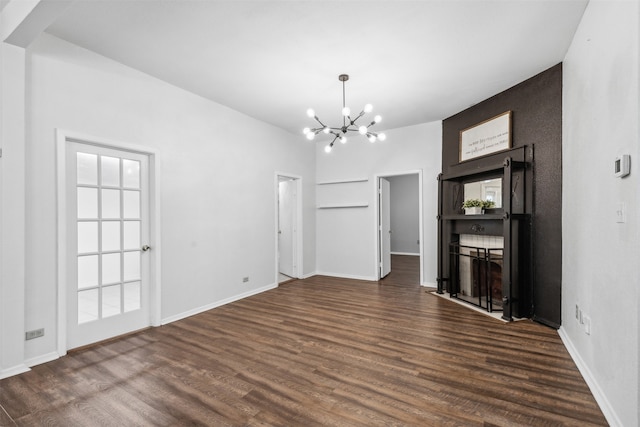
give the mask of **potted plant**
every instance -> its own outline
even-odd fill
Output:
[[[469,199],[464,201],[462,207],[465,211],[465,215],[477,215],[483,213],[484,209],[488,209],[494,207],[495,205],[494,201],[475,199]]]
[[[495,207],[495,202],[488,200],[484,200],[483,203],[483,210],[490,209]]]

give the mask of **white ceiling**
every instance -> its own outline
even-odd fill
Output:
[[[347,73],[351,78],[346,84],[347,105],[358,111],[366,103],[373,103],[375,113],[383,114],[383,122],[376,128],[389,129],[443,119],[516,84],[562,61],[588,0],[532,0],[330,1],[308,0],[290,1],[150,0],[81,0],[74,3],[47,29],[49,33],[275,126],[297,133],[314,123],[306,116],[306,108],[313,107],[320,118],[332,125],[341,123],[342,87],[337,75]]]

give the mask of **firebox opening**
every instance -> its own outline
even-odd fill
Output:
[[[502,301],[502,296],[503,237],[499,236],[460,235],[459,241],[452,244],[452,265],[455,270],[453,275],[454,279],[452,297],[462,300],[490,311],[499,311],[503,310]]]

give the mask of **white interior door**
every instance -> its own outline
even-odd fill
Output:
[[[391,270],[391,213],[390,190],[390,182],[384,178],[380,178],[379,189],[379,222],[379,229],[380,235],[379,239],[380,243],[380,278],[382,278],[389,274]]]
[[[150,325],[149,304],[149,268],[148,251],[149,233],[148,156],[141,154],[78,143],[68,143],[66,152],[67,212],[67,350],[140,329]]]
[[[296,210],[297,186],[295,180],[291,180],[279,181],[279,199],[278,206],[279,208],[278,225],[279,272],[290,277],[296,277],[296,224]]]

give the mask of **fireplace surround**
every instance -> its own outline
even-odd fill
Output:
[[[448,173],[439,175],[438,225],[438,293],[449,293],[450,297],[464,301],[490,311],[502,311],[502,319],[509,321],[518,318],[531,317],[533,310],[531,281],[531,187],[526,185],[528,174],[532,174],[533,148],[524,146],[450,166]],[[461,206],[466,197],[464,193],[465,183],[499,179],[502,183],[502,199],[501,208],[486,210],[484,215],[463,215]]]

